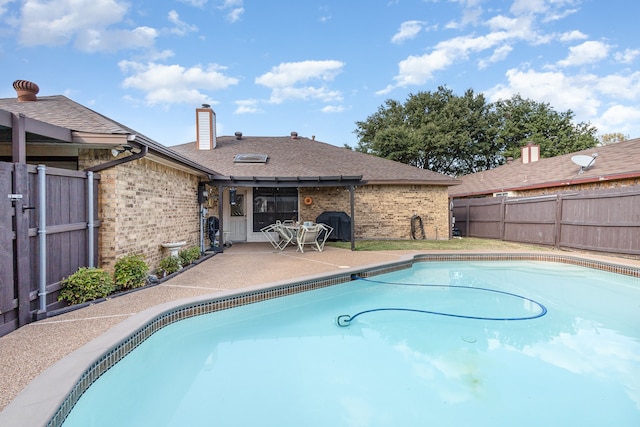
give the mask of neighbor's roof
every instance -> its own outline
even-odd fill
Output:
[[[304,137],[293,138],[289,136],[273,137],[264,137],[242,136],[240,140],[232,136],[219,136],[216,148],[209,150],[198,150],[194,142],[171,147],[176,151],[216,171],[222,176],[235,177],[281,177],[362,176],[362,180],[370,184],[422,184],[442,186],[457,185],[458,181],[453,178],[438,173],[340,147]],[[266,163],[234,163],[235,154],[265,154],[269,157]]]
[[[545,158],[531,163],[523,164],[520,158],[512,162],[490,170],[459,177],[463,184],[449,189],[449,194],[453,197],[464,197],[491,194],[498,192],[517,191],[531,189],[557,187],[595,182],[617,180],[629,178],[640,177],[640,138],[593,148],[550,158]],[[576,155],[591,156],[597,152],[596,159],[592,166],[580,174],[581,167],[574,163],[571,158]]]
[[[72,131],[98,135],[135,135],[135,142],[148,147],[151,154],[170,161],[181,164],[208,174],[214,174],[215,172],[184,157],[163,145],[136,131],[78,103],[62,95],[53,96],[38,96],[36,101],[19,102],[17,98],[0,98],[0,109],[15,114],[23,114],[27,118],[68,129]]]

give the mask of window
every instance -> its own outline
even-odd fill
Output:
[[[277,221],[292,220],[298,220],[298,190],[295,188],[253,188],[253,231],[257,232],[264,227]]]

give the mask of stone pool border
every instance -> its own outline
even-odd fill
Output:
[[[129,318],[59,361],[29,384],[5,409],[0,415],[0,421],[4,420],[10,425],[22,425],[60,427],[82,394],[104,373],[159,329],[178,321],[199,315],[348,282],[356,276],[368,277],[408,268],[417,262],[470,261],[540,261],[565,263],[640,278],[640,268],[609,262],[567,255],[538,253],[501,253],[497,254],[479,253],[470,254],[460,253],[441,253],[409,255],[398,261],[351,268],[332,274],[324,274],[292,280],[270,283],[240,290],[227,291],[165,303],[148,309]]]

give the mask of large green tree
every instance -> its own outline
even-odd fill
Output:
[[[519,95],[514,95],[511,99],[496,102],[493,107],[497,117],[497,134],[498,144],[503,147],[503,157],[520,157],[520,148],[529,143],[540,145],[540,154],[543,158],[552,157],[593,147],[597,145],[596,128],[586,123],[574,124],[574,113],[570,110],[561,113],[557,112],[547,103],[540,103],[528,99],[524,99]]]
[[[421,92],[410,95],[404,105],[390,99],[364,122],[356,122],[359,141],[357,150],[454,176],[491,168],[500,163],[499,148],[495,146],[495,139],[492,113],[483,95],[477,95],[471,90],[467,90],[463,96],[457,96],[449,89],[440,86],[436,92]]]
[[[521,147],[529,143],[540,144],[542,157],[550,157],[595,146],[598,142],[594,135],[597,129],[585,123],[573,124],[573,112],[557,113],[547,104],[526,100],[517,95],[508,100],[492,104],[487,102],[482,94],[476,94],[470,89],[459,97],[446,87],[439,87],[437,91],[410,94],[405,103],[389,99],[364,121],[357,122],[358,151],[365,152],[453,176],[457,176],[493,168],[503,163],[506,157],[519,157]]]

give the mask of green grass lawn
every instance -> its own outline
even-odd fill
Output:
[[[549,247],[523,244],[490,239],[468,238],[456,238],[449,240],[356,240],[355,247],[357,251],[401,250],[498,250],[545,251],[549,251],[554,248]],[[351,248],[351,242],[327,242],[327,246],[337,247],[347,249]]]

